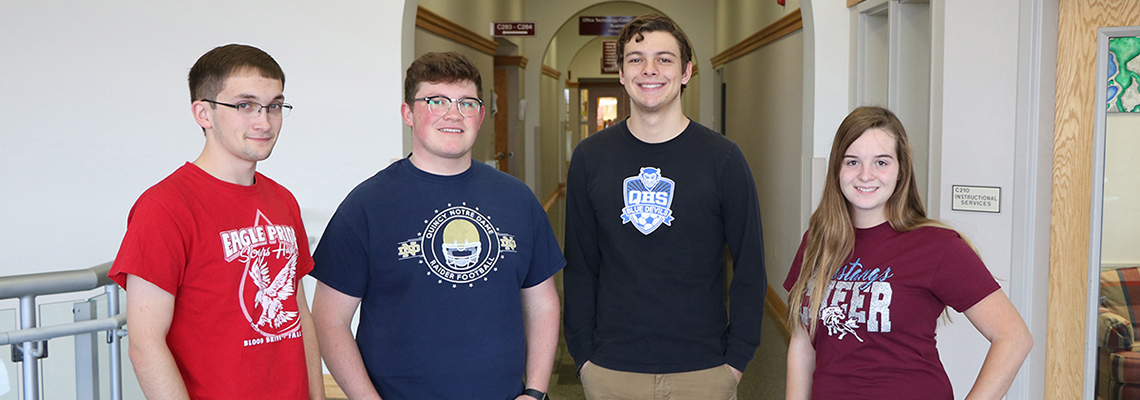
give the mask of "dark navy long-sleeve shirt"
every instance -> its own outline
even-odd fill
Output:
[[[759,343],[767,287],[758,199],[752,174],[737,144],[694,121],[675,139],[652,145],[634,138],[624,120],[580,142],[573,155],[568,176],[565,256],[565,328],[569,350],[579,367],[588,360],[605,368],[640,373],[668,373],[692,371],[728,364],[743,372]],[[733,259],[733,279],[729,288],[730,310],[725,310],[725,245]]]

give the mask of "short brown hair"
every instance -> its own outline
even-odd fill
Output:
[[[686,35],[674,21],[667,16],[651,13],[636,17],[621,30],[617,43],[618,65],[624,64],[624,51],[626,43],[633,41],[639,42],[644,40],[644,33],[663,31],[672,34],[677,41],[680,49],[679,57],[684,64],[692,61],[692,47]]]
[[[216,96],[222,91],[225,80],[233,74],[246,70],[256,71],[263,77],[281,81],[283,88],[285,81],[285,75],[276,61],[267,53],[253,46],[237,44],[229,44],[214,48],[200,57],[191,69],[188,78],[192,102],[204,99],[215,100]]]
[[[481,75],[477,67],[465,56],[456,52],[429,52],[416,59],[407,69],[404,87],[404,101],[411,106],[419,84],[423,82],[434,83],[458,83],[464,81],[473,82],[477,88],[477,96],[482,97],[482,88]]]

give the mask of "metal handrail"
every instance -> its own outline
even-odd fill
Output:
[[[549,212],[559,197],[565,196],[566,190],[566,183],[562,182],[557,185],[547,197],[542,204],[545,211]]]
[[[121,313],[113,317],[64,324],[5,332],[0,332],[0,346],[16,343],[34,342],[81,334],[115,330],[126,324],[126,313]]]
[[[118,285],[107,277],[113,262],[108,262],[85,269],[0,277],[0,299],[18,298],[20,302],[20,330],[0,333],[0,345],[20,346],[23,356],[22,366],[23,398],[27,400],[38,400],[39,369],[37,360],[46,355],[46,347],[40,346],[50,339],[106,331],[109,350],[111,381],[111,398],[117,400],[122,398],[121,355],[121,344],[120,337],[125,335],[124,325],[127,319],[125,313],[120,313]],[[102,286],[107,296],[108,318],[41,327],[37,327],[36,296],[93,290]]]
[[[87,269],[29,274],[4,277],[0,277],[0,299],[18,298],[31,295],[36,296],[88,290],[115,283],[108,276],[113,262],[107,262]]]

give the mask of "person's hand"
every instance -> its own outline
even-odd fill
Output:
[[[740,382],[742,378],[743,372],[742,372],[731,366],[730,367],[731,371],[735,377],[738,384]]]

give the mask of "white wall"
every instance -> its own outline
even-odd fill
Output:
[[[1010,288],[1013,224],[1012,216],[1016,119],[1017,111],[1018,36],[1019,6],[1016,2],[990,2],[982,0],[944,1],[942,18],[945,30],[942,51],[942,111],[941,144],[930,144],[941,148],[941,165],[931,165],[931,171],[940,169],[942,198],[940,212],[941,219],[960,230],[972,239],[990,270],[1008,295]],[[984,359],[988,343],[964,316],[956,315],[952,324],[940,327],[938,337],[942,361],[951,377],[956,398],[963,398],[968,392]],[[1002,212],[998,214],[951,211],[951,185],[993,186],[1002,188]]]
[[[349,189],[399,155],[399,106],[402,90],[400,63],[388,55],[398,50],[403,2],[342,2],[321,5],[301,1],[237,3],[222,1],[156,4],[145,1],[123,1],[116,7],[86,2],[4,2],[0,10],[0,121],[0,235],[0,275],[83,268],[113,259],[125,228],[127,213],[139,193],[200,153],[204,137],[190,115],[186,73],[199,56],[216,45],[235,42],[255,44],[274,56],[287,74],[286,97],[297,108],[284,123],[282,136],[272,157],[259,165],[259,170],[292,189],[306,214],[329,217]],[[319,234],[323,226],[313,226],[311,235]],[[248,20],[256,13],[258,24]]]
[[[851,68],[850,55],[850,15],[846,8],[833,4],[814,5],[812,1],[803,1],[801,10],[803,22],[804,48],[804,95],[802,121],[804,158],[801,179],[812,184],[803,184],[801,198],[801,228],[806,230],[810,217],[822,195],[822,178],[826,173],[826,159],[829,155],[832,140],[839,125],[851,108],[848,104]],[[779,293],[786,295],[781,285]],[[812,159],[823,160],[812,164]]]
[[[137,195],[201,152],[204,137],[190,115],[186,73],[199,56],[213,47],[232,42],[255,44],[275,57],[287,75],[285,94],[296,109],[285,122],[273,156],[259,165],[259,170],[291,189],[299,201],[310,236],[318,236],[337,205],[355,185],[401,155],[399,108],[402,88],[400,49],[404,0],[320,2],[290,0],[239,2],[210,0],[191,2],[160,2],[126,0],[115,2],[0,1],[0,164],[0,276],[83,268],[113,260],[124,231],[128,212]],[[14,307],[14,301],[0,301],[0,309]]]

